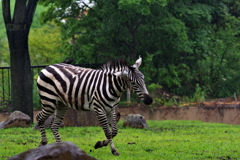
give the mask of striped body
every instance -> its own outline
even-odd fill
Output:
[[[45,99],[50,103],[53,103],[55,107],[58,101],[60,101],[65,105],[71,108],[79,110],[94,110],[93,105],[94,104],[100,107],[104,106],[102,109],[108,113],[117,105],[120,100],[120,97],[123,91],[126,90],[126,85],[121,86],[117,83],[125,84],[124,80],[119,78],[111,73],[106,72],[101,70],[88,69],[74,66],[67,64],[56,64],[47,67],[41,71],[38,78],[37,83],[40,95],[42,100]]]
[[[97,70],[79,67],[67,64],[55,64],[47,67],[41,71],[38,77],[37,84],[42,106],[42,112],[39,113],[36,118],[40,129],[42,139],[41,141],[41,145],[47,144],[47,140],[45,130],[43,125],[45,121],[51,114],[55,113],[55,116],[52,122],[51,129],[56,140],[56,142],[62,142],[58,132],[58,128],[64,117],[68,107],[78,110],[91,110],[95,112],[107,139],[103,141],[98,141],[95,146],[96,149],[110,144],[111,150],[114,155],[120,155],[116,150],[112,141],[113,137],[117,135],[117,130],[115,108],[119,102],[122,94],[127,88],[131,89],[142,99],[144,103],[148,105],[152,103],[152,99],[149,95],[144,82],[144,76],[138,69],[141,63],[142,58],[139,58],[133,66],[128,66],[124,60],[119,60],[113,63],[107,63],[102,68]]]

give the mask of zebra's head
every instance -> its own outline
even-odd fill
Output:
[[[139,59],[134,63],[134,65],[126,67],[123,71],[116,72],[115,75],[118,76],[122,76],[126,78],[128,82],[129,86],[130,89],[139,96],[144,103],[144,104],[149,105],[153,102],[152,98],[149,94],[145,84],[144,77],[144,76],[138,69],[142,62],[142,59],[139,55]]]

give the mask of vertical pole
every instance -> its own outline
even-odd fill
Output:
[[[4,70],[2,68],[2,85],[3,83],[2,87],[3,86],[2,90],[3,98],[3,102],[5,100],[5,96],[4,89],[5,91],[4,85],[5,87],[4,80]]]
[[[130,89],[127,89],[127,103],[130,103],[131,101],[131,94]]]
[[[10,68],[7,69],[8,73],[8,77],[7,75],[8,79],[8,99],[10,103],[11,95],[11,90],[10,77]]]

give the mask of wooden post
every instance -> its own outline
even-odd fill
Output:
[[[127,89],[127,103],[130,103],[131,101],[131,94],[130,89]]]

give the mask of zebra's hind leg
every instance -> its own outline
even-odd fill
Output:
[[[58,129],[61,123],[64,118],[66,111],[67,111],[67,107],[63,104],[60,102],[58,105],[57,109],[56,110],[56,114],[52,123],[51,128],[53,134],[56,140],[56,142],[61,142],[61,140],[60,136],[58,132]]]
[[[108,146],[106,145],[110,144],[112,154],[116,155],[120,155],[116,150],[116,149],[112,140],[112,133],[109,129],[107,119],[105,112],[99,109],[94,108],[101,126],[103,128],[105,135],[107,139],[103,141],[98,141],[95,145],[94,149],[100,148],[104,146]]]
[[[41,139],[40,146],[42,145],[46,145],[48,143],[47,141],[45,129],[44,124],[45,120],[52,114],[53,114],[54,110],[46,110],[42,109],[42,113],[41,111],[36,117],[37,122],[38,120],[38,124],[40,131],[41,135]]]

